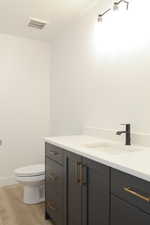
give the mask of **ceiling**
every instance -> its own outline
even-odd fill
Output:
[[[0,0],[0,33],[6,33],[14,35],[21,36],[44,41],[48,41],[52,39],[57,34],[61,31],[65,29],[70,23],[78,18],[80,14],[90,6],[96,0]],[[43,30],[36,30],[27,26],[30,17],[39,19],[49,22]]]

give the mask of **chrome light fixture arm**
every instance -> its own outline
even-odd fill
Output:
[[[114,6],[113,7],[114,10],[118,10],[118,7],[121,2],[122,4],[122,2],[126,4],[126,10],[130,9],[129,8],[129,2],[125,0],[121,0],[117,2],[114,2]]]
[[[130,9],[129,8],[129,1],[125,0],[120,0],[113,3],[113,10],[115,11],[119,9],[119,4],[121,3],[125,3],[126,5],[126,10]],[[109,9],[108,9],[101,14],[98,15],[98,22],[102,22],[103,20],[103,16],[108,13],[108,12],[112,10],[110,7]]]
[[[104,15],[108,13],[110,10],[111,12],[111,8],[110,8],[104,12],[103,13],[98,15],[98,22],[102,22],[103,19],[102,19]]]

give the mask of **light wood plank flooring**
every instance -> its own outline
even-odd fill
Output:
[[[0,189],[0,225],[52,225],[49,221],[45,221],[44,216],[44,204],[31,205],[27,205],[22,202],[22,190],[21,186],[17,184],[18,185],[9,186],[1,188]]]

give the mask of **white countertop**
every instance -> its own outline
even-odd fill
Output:
[[[45,138],[45,142],[47,142],[62,148],[69,151],[80,155],[90,159],[101,163],[108,166],[119,170],[145,180],[150,181],[150,148],[146,147],[138,146],[126,146],[110,141],[111,140],[102,139],[90,136],[82,135],[78,135],[80,136],[71,136],[51,137],[47,137]],[[87,147],[94,143],[102,143],[111,143],[115,145],[115,148],[119,148],[119,150],[113,153],[108,152],[106,147],[101,148],[101,151],[97,148]],[[134,148],[137,150],[130,151],[130,149]]]

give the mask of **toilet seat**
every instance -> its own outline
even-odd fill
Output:
[[[34,165],[30,165],[25,167],[19,168],[14,171],[16,176],[19,177],[31,177],[40,176],[45,174],[45,168],[44,164],[38,164]]]
[[[37,182],[44,182],[45,178],[45,175],[38,175],[36,176],[27,176],[29,177],[25,176],[16,176],[16,181],[24,183],[26,183],[30,184],[34,182],[34,183]]]

